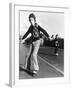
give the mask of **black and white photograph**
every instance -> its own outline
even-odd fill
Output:
[[[28,79],[51,78],[59,78],[64,77],[64,12],[45,11],[23,10],[19,10],[19,78],[20,80],[24,79]]]
[[[10,90],[10,88],[23,90],[72,90],[72,44],[72,19],[72,0],[1,0],[0,5],[1,12],[0,16],[0,20],[1,24],[0,23],[1,30],[0,28],[1,33],[0,34],[1,38],[0,43],[1,41],[0,48],[1,53],[0,56],[1,56],[0,61],[1,59],[0,68],[0,90],[3,90],[7,88],[7,90]]]

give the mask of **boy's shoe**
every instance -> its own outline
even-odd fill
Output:
[[[56,57],[57,56],[60,54],[56,53]]]
[[[34,76],[39,77],[38,71],[33,71],[32,73],[34,74],[31,76],[36,77]]]
[[[37,74],[37,71],[33,71],[34,74]]]
[[[21,66],[22,69],[27,69],[23,66]]]

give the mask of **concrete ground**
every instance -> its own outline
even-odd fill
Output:
[[[63,77],[64,76],[63,71],[64,73],[64,58],[63,53],[64,55],[63,50],[58,50],[59,56],[55,56],[53,52],[54,52],[54,48],[46,47],[42,47],[39,49],[38,56],[38,61],[40,69],[38,72],[38,74],[33,76],[32,74],[24,70],[20,67],[19,72],[19,79],[26,79],[41,78],[50,78],[59,77]],[[19,62],[20,66],[23,66],[24,64],[26,55],[28,51],[28,47],[26,47],[22,44],[20,44],[19,50],[20,48],[19,53]]]
[[[43,59],[57,68],[61,71],[64,72],[64,50],[63,49],[59,49],[58,52],[59,55],[57,57],[54,53],[54,48],[52,47],[41,47],[39,50],[39,51],[38,55],[43,58]]]

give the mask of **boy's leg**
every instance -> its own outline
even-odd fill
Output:
[[[32,59],[32,68],[34,71],[38,71],[39,69],[37,57],[37,55],[40,45],[40,40],[36,40],[38,41],[33,42],[33,45],[34,49],[33,47]]]
[[[28,69],[31,67],[30,66],[30,56],[32,48],[32,46],[31,44],[28,48],[27,54],[25,60],[25,69],[29,68]]]

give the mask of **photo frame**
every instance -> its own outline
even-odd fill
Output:
[[[9,72],[9,83],[11,87],[16,86],[25,86],[30,85],[28,86],[32,85],[30,86],[35,85],[39,85],[39,84],[43,85],[47,83],[48,84],[63,83],[68,83],[70,81],[69,70],[70,70],[69,67],[70,63],[69,65],[69,41],[67,36],[69,27],[69,8],[67,7],[60,7],[44,6],[36,6],[30,5],[16,4],[10,3],[9,6],[9,24],[10,34],[9,32],[10,38],[10,42],[9,40],[10,46],[10,58],[9,67],[10,65],[9,69],[10,67]],[[64,39],[65,37],[64,42],[64,77],[60,77],[59,79],[59,77],[49,78],[45,77],[47,78],[32,79],[24,80],[26,79],[19,80],[19,42],[20,26],[20,11],[34,11],[41,12],[45,11],[43,12],[63,13],[64,15]]]

